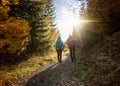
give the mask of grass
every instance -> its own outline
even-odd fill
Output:
[[[78,77],[81,83],[86,83],[87,85],[85,86],[101,86],[99,85],[104,86],[120,86],[120,68],[119,70],[120,66],[120,61],[119,57],[120,53],[119,55],[120,51],[119,53],[120,40],[118,40],[119,36],[120,36],[118,32],[117,34],[114,34],[106,39],[106,38],[99,40],[97,41],[99,42],[93,42],[94,45],[89,47],[85,46],[86,49],[83,53],[83,50],[81,48],[77,47],[76,54],[78,61],[77,61],[79,65],[77,69],[73,71],[73,74]]]
[[[20,63],[16,65],[13,65],[9,67],[7,66],[8,67],[2,66],[0,69],[0,86],[15,86],[16,83],[17,85],[18,79],[19,81],[22,77],[30,75],[30,73],[34,71],[38,68],[45,65],[47,62],[52,61],[55,59],[56,53],[54,52],[50,53],[48,55],[44,56],[39,56],[33,55],[35,56],[29,57],[31,58],[27,60]]]

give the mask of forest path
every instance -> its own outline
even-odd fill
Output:
[[[67,54],[62,57],[62,61],[64,62],[60,63],[56,62],[58,61],[51,62],[47,64],[42,68],[38,69],[26,82],[24,86],[80,86],[79,80],[73,76],[72,72],[75,68],[76,67],[76,63],[75,62],[73,63],[71,62],[70,55],[68,52]]]

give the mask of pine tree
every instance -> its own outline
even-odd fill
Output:
[[[55,28],[56,24],[54,21],[55,19],[54,11],[55,11],[53,0],[47,0],[46,11],[46,13],[48,17],[49,27],[51,31],[51,42],[52,46],[53,46],[58,35],[56,31],[56,26]]]
[[[29,52],[32,53],[37,53],[41,52],[41,53],[50,49],[51,45],[52,45],[51,34],[50,30],[51,22],[52,21],[50,17],[51,17],[52,14],[50,10],[52,8],[49,8],[49,3],[50,5],[49,1],[47,2],[46,2],[42,0],[20,0],[20,4],[17,9],[18,12],[17,12],[19,16],[27,20],[30,24],[32,28],[31,31],[31,39],[30,43],[28,47]]]

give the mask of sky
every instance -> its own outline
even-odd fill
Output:
[[[57,25],[58,26],[56,26],[59,31],[60,31],[62,40],[64,41],[62,42],[65,42],[69,35],[72,34],[73,27],[76,23],[75,24],[75,19],[73,13],[74,12],[72,12],[68,9],[72,9],[70,8],[77,5],[73,4],[73,1],[75,0],[54,0],[55,10],[55,14],[56,18],[55,21]]]

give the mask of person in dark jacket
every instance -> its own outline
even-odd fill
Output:
[[[56,41],[55,48],[57,52],[58,62],[60,62],[61,64],[62,60],[62,52],[64,49],[64,44],[62,40],[61,41],[61,37],[58,37]]]
[[[76,61],[75,50],[75,42],[74,38],[70,35],[68,39],[67,40],[67,44],[69,48],[70,52],[71,60],[72,62]]]

